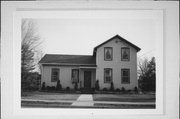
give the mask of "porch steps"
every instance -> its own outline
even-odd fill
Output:
[[[81,92],[81,94],[94,94],[94,90],[92,89],[82,89]]]

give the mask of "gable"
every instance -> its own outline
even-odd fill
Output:
[[[125,39],[118,35],[115,36],[104,42],[94,48],[93,54],[94,56],[96,52],[98,48],[99,48],[105,44],[106,44],[115,39],[119,39],[121,41],[129,45],[135,49],[136,49],[137,52],[141,50],[139,47],[133,44]]]

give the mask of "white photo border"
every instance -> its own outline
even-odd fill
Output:
[[[167,43],[169,37],[165,34],[168,30],[166,29],[169,23],[166,23],[168,11],[171,12],[172,8],[167,9],[169,7],[163,4],[155,7],[151,6],[153,2],[149,5],[143,4],[147,7],[140,7],[138,2],[130,3],[136,6],[134,7],[128,7],[128,2],[110,2],[112,5],[112,7],[108,7],[106,2],[101,2],[105,6],[101,7],[95,2],[89,2],[85,4],[88,5],[84,7],[80,6],[85,3],[76,4],[74,10],[70,8],[65,8],[61,6],[57,6],[57,10],[52,9],[52,6],[56,4],[55,2],[47,2],[43,3],[39,2],[38,3],[42,5],[37,9],[28,10],[19,5],[31,6],[25,3],[17,3],[14,7],[17,9],[13,9],[10,13],[12,18],[8,22],[12,21],[10,28],[13,28],[13,32],[11,33],[13,40],[9,37],[8,42],[11,42],[10,45],[6,45],[14,51],[10,53],[12,59],[10,59],[13,65],[8,67],[13,69],[13,74],[12,78],[13,80],[10,85],[13,87],[11,90],[7,90],[7,92],[10,92],[13,101],[8,99],[3,101],[7,103],[3,104],[3,109],[6,110],[4,106],[9,106],[10,110],[10,116],[14,118],[16,117],[37,116],[41,117],[42,116],[58,117],[65,116],[71,117],[72,116],[82,117],[83,116],[97,118],[104,116],[106,116],[102,118],[108,118],[108,116],[116,118],[120,117],[125,118],[155,118],[160,118],[168,117],[168,113],[174,114],[174,112],[167,112],[168,105],[167,96],[170,94],[166,92],[167,90],[167,81],[169,81],[167,74],[165,76],[167,65],[167,60],[168,60],[167,56],[168,54],[164,51],[167,51]],[[151,14],[151,18],[157,21],[157,31],[159,35],[155,36],[159,39],[156,43],[156,56],[157,68],[157,78],[156,76],[158,86],[156,86],[156,98],[157,100],[156,105],[156,109],[75,109],[49,109],[51,108],[43,109],[36,108],[26,109],[21,109],[20,84],[20,53],[21,49],[20,45],[21,33],[21,18],[45,18],[49,17],[54,19],[55,18],[59,18],[59,13],[61,17],[69,18],[73,18],[73,14],[69,15],[62,13],[65,12],[75,12],[79,11],[79,17],[83,18],[81,12],[83,11],[88,12],[92,11],[96,14],[97,12],[106,11],[104,18],[108,13],[108,12],[112,13],[113,11],[120,12],[118,11],[135,12],[146,12],[147,17],[150,13]],[[174,88],[178,88],[176,85],[173,89],[172,85],[171,87],[174,92],[174,97],[178,95]],[[4,81],[3,79],[2,83],[4,85],[10,82],[10,80]],[[8,36],[3,36],[8,34],[2,33],[2,39]],[[4,56],[5,50],[2,50],[2,58]],[[6,105],[9,100],[12,105]],[[127,7],[122,7],[121,3],[123,3]],[[178,37],[176,33],[174,37],[177,40]],[[27,2],[33,4],[38,4],[35,2]],[[69,2],[61,2],[64,4],[69,4]],[[89,16],[84,14],[88,19],[92,14]],[[4,75],[2,71],[2,76],[6,77],[7,74]],[[3,87],[3,95],[6,87]],[[143,18],[145,14],[139,15]],[[175,47],[171,47],[171,50],[177,48]],[[7,9],[4,2],[3,6]],[[176,79],[172,80],[177,83]],[[172,29],[176,29],[175,25]],[[131,15],[128,17],[132,19]],[[116,6],[118,3],[120,6]],[[6,42],[2,42],[3,45]],[[6,67],[3,65],[2,63],[2,67]],[[7,114],[3,114],[7,117]],[[139,9],[136,8],[138,5]],[[176,15],[172,18],[177,17]],[[177,6],[173,4],[172,6]],[[152,16],[157,16],[153,18]],[[174,118],[178,116],[175,115]],[[51,3],[51,5],[47,4]],[[46,7],[47,11],[44,7]],[[175,83],[172,84],[175,85]],[[174,101],[177,102],[177,100]],[[178,107],[175,108],[178,109]]]

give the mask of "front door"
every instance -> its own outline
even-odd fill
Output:
[[[84,88],[87,89],[91,88],[91,71],[84,71]]]

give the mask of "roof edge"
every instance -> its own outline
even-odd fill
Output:
[[[105,41],[99,45],[95,47],[94,46],[93,54],[93,56],[97,49],[98,48],[103,45],[109,42],[115,38],[117,37],[118,38],[122,40],[136,49],[138,53],[140,50],[142,49],[132,43],[128,41],[122,37],[117,34],[118,35],[116,35],[109,39]]]

